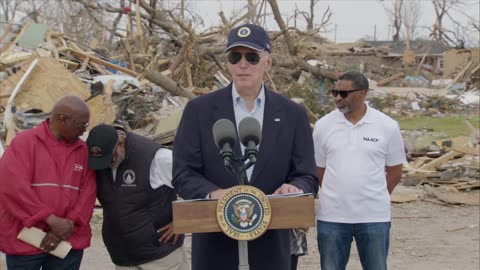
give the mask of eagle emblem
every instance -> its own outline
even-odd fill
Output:
[[[269,227],[271,216],[271,208],[268,197],[256,187],[244,185],[240,185],[232,188],[218,200],[216,213],[218,224],[223,232],[232,239],[239,240],[252,240],[261,236]]]
[[[246,226],[251,226],[253,222],[257,218],[257,214],[254,214],[254,210],[255,206],[251,201],[246,199],[243,199],[236,202],[236,203],[232,205],[234,212],[235,217],[232,217],[232,220],[236,220],[239,225],[243,228],[248,227]]]

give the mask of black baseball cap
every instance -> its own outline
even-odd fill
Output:
[[[118,134],[117,130],[113,127],[105,124],[101,124],[90,130],[86,143],[88,147],[89,151],[88,165],[90,169],[97,170],[105,169],[110,167],[113,157],[113,151],[118,141]]]
[[[259,51],[264,50],[271,54],[271,42],[269,37],[265,30],[261,27],[257,25],[251,24],[245,24],[232,29],[229,34],[228,39],[227,48],[223,51],[225,52],[229,51],[232,47],[242,46],[250,48]]]

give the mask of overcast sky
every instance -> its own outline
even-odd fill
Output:
[[[333,41],[342,42],[356,41],[367,36],[373,37],[376,27],[376,40],[390,40],[392,35],[392,28],[384,6],[392,6],[392,0],[381,1],[377,0],[320,0],[315,9],[315,22],[319,23],[321,16],[329,5],[333,13],[330,21],[329,32],[323,35]],[[216,25],[220,23],[219,11],[223,10],[228,19],[234,12],[239,13],[242,7],[246,6],[247,0],[185,0],[187,5],[201,16],[207,26]],[[284,18],[290,17],[294,14],[295,6],[304,11],[309,11],[310,0],[276,0]],[[433,6],[430,0],[421,0],[422,14],[419,26],[431,26],[435,19]],[[460,10],[469,14],[478,24],[479,18],[480,0],[463,0],[467,4]],[[266,28],[273,30],[279,29],[272,16],[267,22]],[[478,47],[479,33],[474,31],[471,35],[475,41],[476,46]],[[419,34],[425,36],[425,30]],[[457,14],[456,18],[465,17]],[[293,21],[289,21],[289,25],[293,25]],[[463,23],[469,23],[464,18]],[[170,2],[179,2],[175,0],[170,0]]]

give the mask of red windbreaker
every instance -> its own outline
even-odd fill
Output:
[[[75,224],[74,231],[68,240],[72,245],[73,249],[85,249],[90,245],[91,233],[89,222],[92,217],[96,194],[96,183],[94,171],[88,169],[87,163],[88,157],[88,151],[85,141],[79,140],[71,145],[58,141],[48,127],[48,119],[37,127],[20,133],[15,138],[0,160],[0,251],[10,255],[26,255],[42,253],[43,251],[16,239],[22,228],[34,226],[48,232],[48,226],[44,221],[51,213],[59,217],[71,219]]]

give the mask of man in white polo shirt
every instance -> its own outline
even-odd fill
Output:
[[[384,114],[370,107],[364,102],[369,85],[364,75],[358,72],[349,72],[340,76],[331,92],[335,99],[337,109],[326,115],[316,122],[313,134],[317,172],[321,188],[317,216],[318,243],[322,270],[344,270],[348,262],[352,240],[355,240],[363,269],[374,270],[386,270],[391,216],[390,211],[390,194],[401,178],[402,165],[406,160],[403,142],[398,123]]]

